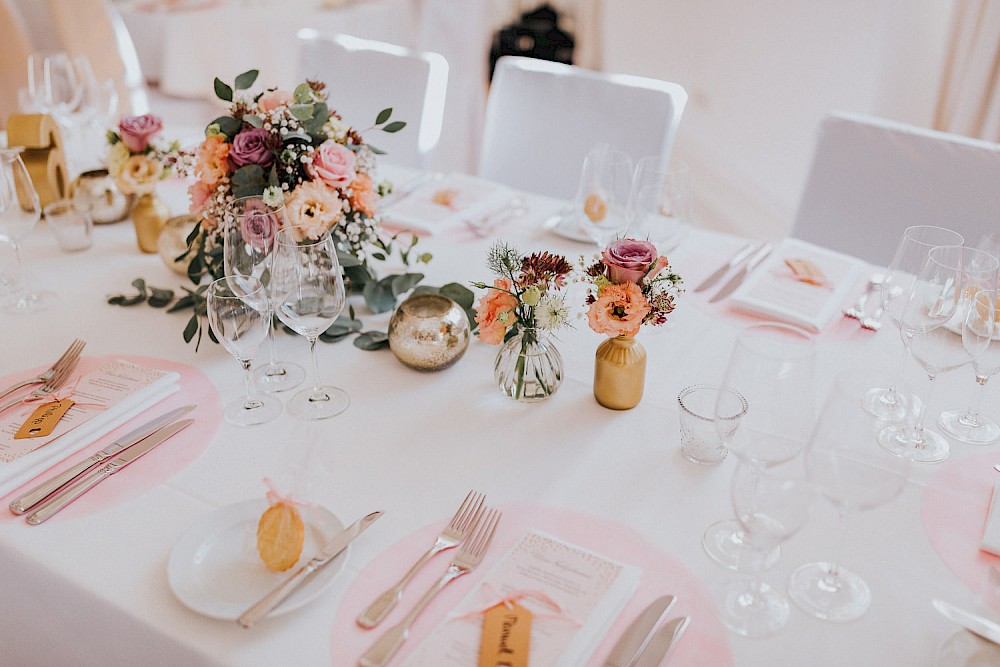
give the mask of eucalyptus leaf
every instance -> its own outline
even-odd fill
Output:
[[[322,134],[322,130],[329,118],[329,110],[325,102],[317,102],[312,107],[312,116],[303,122],[303,128],[311,135],[315,135]]]
[[[364,285],[363,292],[366,304],[373,313],[380,313],[387,312],[393,309],[395,305],[395,297],[392,290],[391,283],[384,280],[376,282],[372,281]]]
[[[459,305],[467,309],[472,307],[475,299],[474,293],[463,285],[456,283],[448,283],[440,288],[440,293],[445,296],[449,297]]]
[[[168,308],[167,312],[171,313],[190,308],[194,305],[194,298],[189,294],[177,300],[173,305]]]
[[[372,351],[388,347],[389,343],[387,333],[379,331],[370,331],[360,334],[354,341],[354,345],[362,350]]]
[[[293,94],[294,101],[299,104],[307,104],[313,101],[313,97],[312,90],[308,83],[302,82],[294,89]]]
[[[344,268],[360,266],[363,264],[357,257],[351,254],[338,250],[337,255],[340,265]]]
[[[261,194],[266,186],[263,169],[258,165],[244,165],[235,171],[231,178],[233,193],[237,198],[257,195]]]
[[[391,282],[392,296],[397,297],[415,286],[424,278],[424,274],[418,273],[407,273],[393,277]]]
[[[184,341],[189,344],[199,330],[199,324],[197,315],[193,315],[187,324],[184,330],[183,335]]]
[[[242,122],[239,120],[230,116],[222,116],[213,120],[211,124],[217,125],[221,133],[225,135],[231,140],[236,136],[242,128]]]
[[[380,111],[376,119],[375,124],[380,125],[388,121],[391,116],[393,110],[390,106],[390,108],[386,108]]]
[[[261,128],[263,124],[263,119],[259,116],[247,114],[243,116],[243,122],[244,122],[256,128]]]
[[[250,88],[254,83],[258,77],[259,71],[255,69],[253,69],[238,75],[235,80],[235,86],[236,90],[245,90]]]
[[[369,143],[368,146],[372,153],[376,155],[384,155],[388,154],[384,151]]]
[[[233,102],[233,89],[228,85],[216,77],[214,80],[214,88],[216,96],[220,99],[229,102]]]
[[[296,120],[305,121],[313,117],[314,113],[314,104],[293,104],[289,106],[289,111]]]
[[[401,121],[394,121],[381,128],[383,132],[391,133],[395,133],[405,128],[407,122]]]

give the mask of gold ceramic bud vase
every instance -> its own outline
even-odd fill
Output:
[[[646,363],[646,350],[634,337],[619,336],[606,339],[597,349],[595,361],[594,392],[595,398],[602,406],[617,410],[625,410],[633,408],[641,401],[643,394]]]
[[[135,228],[138,245],[141,251],[147,253],[156,253],[158,249],[158,240],[161,232],[170,215],[170,210],[160,197],[154,191],[140,195],[132,212],[132,218]]]

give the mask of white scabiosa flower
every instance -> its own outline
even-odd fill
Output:
[[[546,330],[554,330],[560,328],[568,323],[569,319],[569,310],[563,298],[558,296],[549,294],[542,297],[535,309],[536,322],[539,329]]]

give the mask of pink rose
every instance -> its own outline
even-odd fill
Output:
[[[163,124],[160,118],[151,114],[146,114],[141,116],[123,116],[119,124],[119,133],[123,142],[132,153],[146,152],[151,137],[162,130]]]
[[[258,104],[262,111],[268,112],[280,106],[290,105],[294,100],[292,94],[286,91],[280,90],[274,90],[263,94],[258,100]]]
[[[246,201],[240,218],[240,229],[243,239],[253,248],[259,251],[264,251],[271,247],[273,243],[274,236],[280,227],[280,222],[278,218],[278,213],[258,199],[252,198]]]
[[[187,190],[190,199],[189,212],[194,215],[200,214],[214,189],[200,181],[195,181]]]
[[[269,132],[262,128],[249,128],[240,132],[235,136],[229,149],[228,158],[230,162],[236,168],[248,165],[258,165],[265,168],[271,165],[274,161],[273,142]]]
[[[614,242],[605,249],[602,254],[602,261],[608,269],[608,277],[614,283],[632,282],[641,286],[646,275],[659,266],[660,258],[654,245],[647,241],[642,241],[630,238],[626,238]],[[665,266],[666,261],[662,258]]]
[[[333,140],[327,140],[316,150],[312,157],[312,162],[305,167],[311,179],[320,181],[333,188],[343,188],[350,184],[355,178],[355,166],[356,158],[354,152]]]

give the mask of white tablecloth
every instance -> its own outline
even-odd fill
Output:
[[[649,356],[645,398],[634,410],[618,413],[597,406],[591,395],[593,353],[601,339],[581,320],[558,337],[566,368],[566,381],[551,401],[521,405],[499,395],[491,377],[496,348],[475,340],[459,364],[444,372],[427,374],[403,368],[389,351],[364,352],[347,343],[319,345],[321,375],[351,392],[352,407],[334,419],[308,425],[285,415],[270,424],[245,430],[223,424],[203,455],[165,484],[105,511],[35,527],[7,522],[0,530],[0,662],[6,665],[330,665],[331,626],[342,597],[359,571],[374,557],[411,531],[449,516],[469,488],[481,489],[497,505],[525,502],[571,508],[624,523],[685,564],[709,588],[730,576],[702,552],[700,537],[709,523],[732,516],[728,490],[736,462],[731,457],[717,468],[702,468],[680,457],[676,395],[687,384],[719,381],[740,323],[715,316],[689,300],[680,304],[668,327],[641,333]],[[166,576],[167,555],[188,526],[214,509],[262,495],[262,476],[286,474],[310,452],[313,498],[348,522],[380,507],[386,516],[353,545],[346,568],[329,590],[303,609],[263,623],[251,632],[192,612],[172,595]],[[851,520],[842,560],[866,578],[875,593],[872,609],[861,621],[843,625],[824,623],[793,609],[789,626],[777,637],[755,641],[730,636],[736,665],[929,665],[937,647],[957,630],[931,610],[930,599],[937,596],[974,607],[976,596],[951,573],[929,544],[918,515],[921,491],[934,466],[919,467],[899,500]],[[0,354],[4,373],[47,363],[74,336],[88,340],[87,355],[127,353],[164,357],[200,367],[228,401],[243,391],[239,365],[220,347],[206,342],[198,353],[180,337],[187,317],[145,307],[122,308],[105,305],[106,295],[126,291],[138,275],[157,287],[182,284],[155,255],[139,254],[128,222],[97,227],[94,248],[78,254],[60,254],[43,223],[25,245],[24,255],[38,286],[59,291],[59,308],[32,316],[2,315]],[[484,259],[490,239],[427,237],[419,246],[435,254],[426,270],[428,284],[491,279]],[[823,387],[848,363],[894,362],[901,344],[889,327],[878,334],[819,341]],[[787,573],[802,563],[834,556],[833,511],[819,503],[808,525],[783,546],[781,561],[764,578],[782,588]],[[548,249],[575,257],[591,248],[555,237],[537,224],[560,203],[531,197],[528,214],[501,231],[523,251]],[[740,240],[696,230],[671,257],[681,275],[704,276],[738,247]],[[933,410],[966,405],[976,388],[965,369],[942,378]],[[307,364],[305,340],[281,334],[280,356]],[[955,458],[983,450],[954,444]],[[365,324],[373,329],[387,320],[368,316]],[[996,413],[995,392],[984,405]]]

